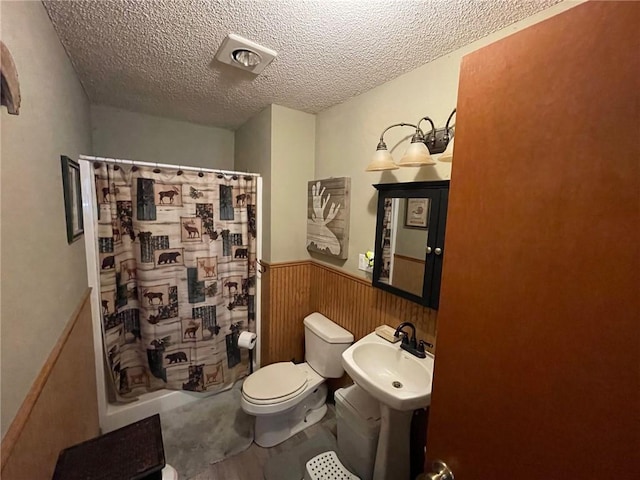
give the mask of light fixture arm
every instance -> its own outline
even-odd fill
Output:
[[[449,141],[450,135],[450,123],[453,117],[456,113],[457,108],[454,108],[452,112],[448,118],[445,127],[444,138],[446,143],[450,142]]]
[[[428,139],[431,138],[431,143],[434,144],[436,139],[435,136],[436,128],[434,122],[427,116],[420,119],[416,128],[417,129],[416,134],[420,133],[423,139],[422,141],[426,144]],[[431,124],[431,130],[428,135],[424,135],[423,131],[420,128],[420,123],[425,120]]]
[[[380,140],[378,146],[377,145],[377,150],[384,150],[388,149],[383,139],[384,134],[390,129],[396,127],[400,126],[401,127],[405,126],[409,126],[419,130],[419,127],[413,124],[407,123],[399,123],[391,125],[390,126],[384,129],[380,136]]]

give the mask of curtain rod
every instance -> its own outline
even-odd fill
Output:
[[[191,171],[210,173],[217,173],[225,175],[231,175],[252,176],[259,177],[261,174],[225,170],[204,168],[179,165],[146,162],[122,159],[116,159],[83,155],[79,155],[79,159],[86,160],[92,162],[99,162],[119,164],[142,166],[160,168],[172,168]]]

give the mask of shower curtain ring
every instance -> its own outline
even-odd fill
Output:
[[[158,167],[158,163],[156,163],[155,166],[156,168],[152,171],[157,174],[161,173],[161,171]]]
[[[267,270],[267,265],[262,262],[262,260],[257,260],[257,262],[259,266],[258,271],[260,274],[264,274]]]
[[[198,174],[199,177],[204,177],[204,173],[202,172],[202,168],[200,168],[200,170]]]
[[[179,176],[183,174],[182,167],[180,164],[178,171],[177,170],[177,175]]]

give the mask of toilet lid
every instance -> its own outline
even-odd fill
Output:
[[[280,362],[263,367],[245,379],[242,389],[244,394],[256,400],[275,400],[282,397],[288,396],[299,391],[303,390],[307,382],[305,371],[291,362]]]

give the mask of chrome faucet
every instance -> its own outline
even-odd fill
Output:
[[[402,332],[403,335],[400,347],[415,356],[421,358],[426,358],[425,346],[433,347],[433,345],[422,340],[418,342],[416,338],[416,330],[414,325],[410,322],[402,322],[396,329],[394,336],[398,338]],[[411,338],[403,329],[408,326],[411,330]]]

